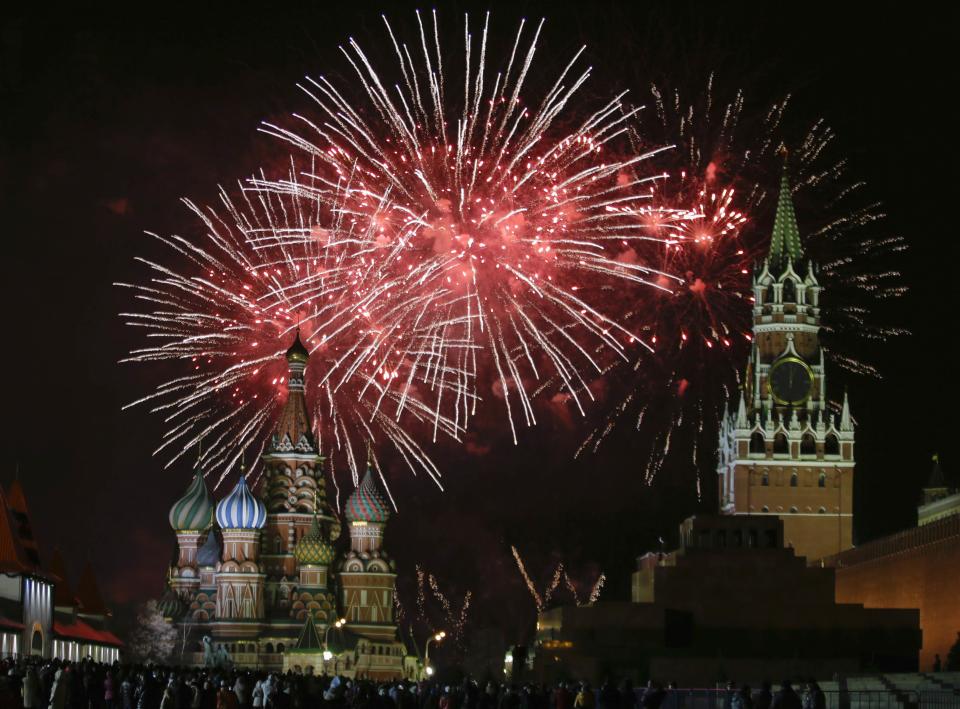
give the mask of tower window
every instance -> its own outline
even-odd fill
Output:
[[[788,278],[783,284],[783,302],[796,303],[796,285],[794,281]]]
[[[835,434],[832,433],[827,435],[824,449],[826,455],[839,455],[840,451],[839,440]]]
[[[790,487],[798,487],[799,478],[798,473],[792,472],[790,480]],[[795,509],[790,511],[796,511]]]
[[[754,453],[761,454],[765,453],[765,440],[763,435],[760,431],[752,433],[750,440],[749,452]]]
[[[787,454],[789,451],[789,447],[786,435],[782,432],[775,435],[773,449],[774,454]]]
[[[823,488],[827,487],[826,486],[826,474],[822,472],[821,472],[818,479],[818,487]]]
[[[768,304],[773,303],[775,298],[774,295],[774,289],[772,283],[766,287],[764,298],[764,303]]]
[[[770,485],[769,484],[769,475],[765,470],[762,474],[761,483],[761,485],[765,487]]]
[[[801,455],[814,455],[816,452],[816,447],[815,440],[812,434],[806,433],[802,436],[800,448]]]

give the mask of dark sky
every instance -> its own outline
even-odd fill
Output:
[[[126,4],[109,11],[3,10],[0,38],[0,170],[4,249],[4,370],[7,374],[0,481],[9,482],[18,463],[43,547],[61,546],[76,568],[87,557],[99,572],[108,600],[126,604],[159,592],[174,540],[165,519],[169,505],[189,481],[187,466],[165,472],[150,454],[159,440],[161,425],[142,411],[121,412],[122,405],[149,388],[153,372],[116,363],[135,341],[116,314],[130,306],[128,295],[110,284],[137,276],[132,257],[155,250],[142,231],[190,233],[193,223],[177,199],[212,202],[217,184],[233,182],[276,154],[274,143],[255,132],[259,120],[305,107],[294,84],[302,75],[342,66],[335,47],[349,35],[381,38],[379,13],[386,7],[393,21],[413,25],[412,7],[357,2],[226,5]],[[862,541],[907,525],[932,453],[939,451],[948,473],[956,473],[956,455],[946,436],[954,431],[957,381],[953,331],[956,277],[956,127],[949,99],[956,64],[951,19],[909,4],[768,4],[745,10],[714,2],[707,11],[686,3],[519,3],[494,9],[494,20],[510,28],[520,16],[548,18],[546,64],[586,42],[597,91],[642,87],[665,76],[697,86],[715,69],[721,81],[745,86],[759,102],[793,91],[801,118],[824,117],[837,131],[845,153],[889,213],[890,232],[906,235],[912,247],[899,264],[911,294],[884,311],[885,319],[911,327],[914,336],[874,348],[884,380],[850,379],[832,371],[831,388],[848,386],[858,425],[855,534]],[[508,550],[515,543],[530,554],[534,570],[546,575],[551,558],[563,557],[584,579],[601,567],[609,573],[608,598],[626,597],[633,558],[673,532],[681,517],[698,509],[689,475],[663,475],[648,489],[639,479],[644,464],[628,439],[576,462],[571,455],[579,434],[550,421],[515,447],[493,435],[488,456],[469,456],[452,446],[438,452],[449,490],[442,495],[422,481],[400,485],[402,511],[388,533],[388,544],[407,578],[418,561],[458,594],[472,588],[479,618],[515,630],[531,617]],[[449,19],[487,6],[458,3],[440,10]]]

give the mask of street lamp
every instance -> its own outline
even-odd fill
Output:
[[[432,676],[434,672],[434,668],[429,664],[429,654],[430,644],[433,642],[439,642],[443,640],[446,635],[445,631],[440,631],[428,639],[425,646],[425,671],[428,676]]]
[[[333,654],[329,649],[328,643],[329,633],[332,628],[336,628],[338,629],[342,627],[346,624],[346,619],[342,618],[335,621],[334,625],[328,625],[325,631],[322,656],[325,664],[333,658]],[[325,666],[323,670],[327,670]]]

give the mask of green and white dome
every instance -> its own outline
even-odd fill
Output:
[[[174,504],[169,513],[169,521],[171,526],[176,532],[197,531],[204,531],[211,526],[214,516],[214,506],[202,475],[198,470],[185,494]]]

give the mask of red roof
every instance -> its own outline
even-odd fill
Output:
[[[69,625],[55,620],[53,629],[55,634],[61,637],[98,643],[116,646],[123,646],[122,641],[109,631],[103,630],[97,630],[81,620],[77,620]]]
[[[104,602],[91,566],[88,560],[83,570],[77,585],[76,597],[80,604],[80,612],[85,614],[105,616],[110,615],[110,611]]]
[[[26,571],[27,567],[23,551],[19,543],[19,539],[14,532],[6,496],[0,487],[0,565],[4,570],[21,571]]]
[[[18,630],[23,630],[25,626],[21,623],[1,617],[0,618],[0,627],[13,629]]]

